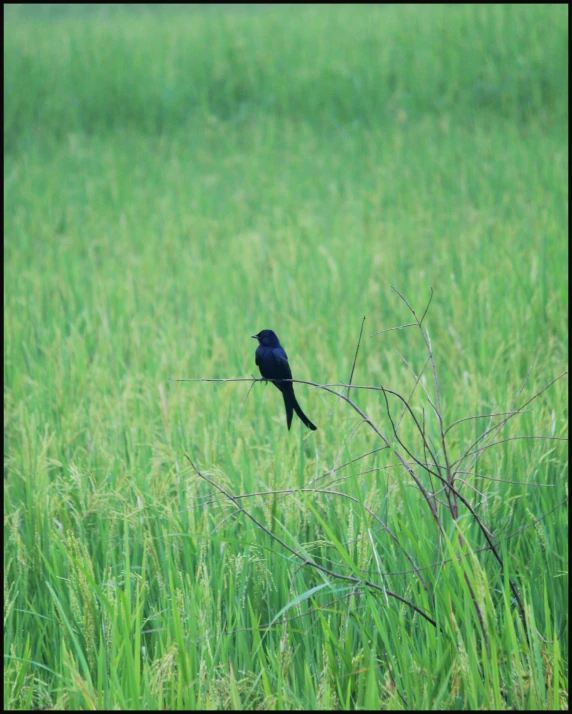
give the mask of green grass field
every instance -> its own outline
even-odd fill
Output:
[[[422,314],[433,288],[434,296],[425,321],[437,368],[443,423],[518,408],[567,370],[568,82],[567,5],[452,5],[270,6],[5,5],[4,319],[4,708],[447,709],[562,709],[568,707],[567,375],[557,381],[500,429],[495,441],[506,440],[479,453],[454,483],[493,538],[503,565],[492,555],[482,528],[463,502],[452,519],[443,490],[437,497],[442,530],[397,452],[405,453],[393,431],[382,391],[352,390],[350,397],[391,444],[390,449],[346,401],[299,383],[295,393],[319,431],[308,432],[297,419],[287,432],[281,395],[271,386],[249,383],[172,382],[170,378],[250,377],[255,374],[253,333],[272,327],[287,350],[295,378],[326,384],[348,383],[363,315],[367,316],[352,383],[388,388],[412,400],[397,435],[410,450],[409,467],[429,490],[439,488],[416,462],[444,461],[431,363],[417,327],[372,334],[413,321],[392,285]],[[463,421],[447,433],[447,451],[454,461],[491,425],[485,418]],[[254,494],[232,503],[191,468],[186,453],[204,476],[234,495]],[[390,394],[389,412],[396,423],[404,406]],[[412,416],[424,425],[424,445]]]

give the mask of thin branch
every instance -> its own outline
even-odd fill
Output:
[[[397,353],[416,379],[416,383],[415,388],[419,382],[424,390],[426,396],[429,403],[433,409],[433,410],[437,415],[437,410],[432,401],[425,385],[421,380],[423,374],[430,359],[429,356],[427,359],[418,377],[414,370],[407,360],[399,351],[400,350],[394,349]]]
[[[429,357],[426,361],[418,377],[402,355],[398,352],[407,365],[411,370],[413,374],[416,379],[414,386],[407,400],[407,404],[410,404],[417,387],[420,382],[424,390],[426,391],[424,386],[421,381],[424,372],[429,361]],[[406,411],[405,406],[398,420],[397,425],[397,430],[399,427],[401,422]]]
[[[474,486],[466,481],[466,480],[459,477],[457,477],[456,480],[467,486],[484,499],[488,498],[484,494],[480,491]]]
[[[492,447],[509,441],[523,439],[536,439],[551,440],[568,441],[568,438],[564,437],[544,436],[525,435],[521,436],[511,437],[504,439],[486,445],[466,454],[466,456],[470,456],[485,450]],[[462,457],[453,464],[455,466],[466,457]],[[459,473],[458,471],[455,473]]]
[[[526,402],[516,410],[512,412],[498,424],[488,429],[469,446],[461,458],[454,463],[461,464],[477,444],[489,434],[494,431],[493,439],[499,431],[504,427],[509,420],[522,411],[556,382],[568,374],[568,370],[566,370],[550,382]],[[534,365],[534,361],[513,404],[513,409],[522,392]],[[472,460],[474,464],[475,459]],[[471,462],[469,469],[472,465]]]
[[[220,379],[206,378],[188,378],[186,379],[174,379],[171,381],[189,381],[222,382],[260,381],[283,382],[301,383],[321,389],[333,394],[345,400],[364,420],[377,435],[381,438],[385,445],[392,449],[393,453],[405,467],[410,476],[415,482],[427,500],[428,504],[433,515],[439,524],[438,515],[429,499],[427,492],[423,485],[419,480],[414,472],[399,452],[391,445],[389,441],[365,413],[348,397],[330,388],[329,386],[305,380],[289,379],[275,380],[271,379],[241,378],[231,378]],[[384,388],[368,387],[359,387],[366,389],[380,389],[389,393],[393,394],[403,401],[405,400],[400,394]],[[409,409],[419,429],[417,420],[410,407]],[[341,386],[349,386],[345,384]]]
[[[238,499],[217,483],[208,478],[208,477],[198,470],[187,454],[185,456],[198,476],[222,493],[237,506],[237,508],[241,511],[272,539],[288,551],[304,562],[304,565],[309,565],[313,568],[333,578],[362,585],[381,593],[386,597],[393,597],[408,606],[429,622],[435,627],[437,627],[436,621],[420,608],[413,603],[395,593],[372,582],[351,576],[342,575],[308,559],[286,543],[278,536],[270,530],[254,516],[240,505]]]
[[[532,410],[521,411],[519,410],[517,411],[513,411],[501,413],[486,414],[480,415],[471,416],[460,419],[452,423],[445,431],[445,435],[454,427],[459,424],[466,421],[484,418],[491,418],[499,416],[514,415],[524,413],[528,413]]]
[[[488,480],[505,483],[524,486],[541,487],[554,487],[556,484],[547,484],[531,482],[521,481],[514,481],[506,479],[495,478],[487,475],[477,473],[473,471],[456,470],[454,474],[461,474],[472,475],[478,478],[482,478]]]
[[[362,320],[361,326],[353,362],[349,380],[349,384],[351,385],[356,364],[362,336],[366,316],[364,316]],[[337,405],[339,400],[337,400],[334,405],[330,413],[330,417],[332,415]],[[347,396],[349,397],[350,391],[351,386],[348,386],[347,392]]]
[[[425,435],[409,405],[401,395],[383,387],[379,387],[348,385],[324,385],[304,380],[268,380],[253,378],[228,378],[220,379],[198,378],[189,379],[175,379],[171,381],[197,381],[214,382],[247,381],[251,382],[260,381],[269,381],[280,382],[285,381],[304,384],[327,391],[344,400],[352,407],[382,440],[385,446],[390,448],[405,468],[427,500],[430,509],[439,525],[439,518],[427,492],[413,470],[398,451],[369,418],[349,397],[334,390],[330,386],[338,386],[368,389],[383,391],[388,406],[387,394],[393,394],[404,402],[424,440],[426,441]],[[451,493],[462,502],[474,518],[499,564],[503,567],[503,561],[488,532],[480,518],[473,507],[452,484],[449,472],[447,479],[443,478],[440,473],[436,473],[425,464],[421,463],[412,456],[425,470],[434,475],[444,484],[448,486],[447,494]],[[366,582],[353,577],[340,575],[321,566],[316,563],[311,563],[313,567],[334,577],[363,585],[396,598],[410,606],[435,625],[434,621],[425,613],[413,604],[394,593],[390,593],[374,583]],[[245,514],[273,538],[300,559],[305,560],[303,556],[287,545],[255,519],[252,515],[242,508],[235,498],[219,486],[211,481],[197,470],[191,462],[196,473],[235,503]],[[447,456],[444,442],[441,411],[436,370],[429,338],[425,334],[414,311],[410,308],[418,323],[427,346],[433,367],[437,398],[437,407],[436,412],[439,420],[443,443],[444,457],[447,462]],[[508,420],[521,411],[559,379],[567,374],[567,370],[547,385],[517,410],[509,414],[501,423],[494,426],[490,431],[500,430]],[[485,437],[486,433],[478,439],[456,463],[460,463],[469,455],[473,456],[477,453],[495,444],[489,444],[473,452],[470,450]],[[510,587],[520,607],[521,613],[525,618],[524,607],[515,584],[510,578]],[[434,462],[438,463],[431,450],[429,450]],[[408,302],[403,298],[405,303],[409,306]],[[517,398],[523,390],[524,384]],[[557,437],[558,440],[567,440]],[[392,423],[395,433],[395,427]]]
[[[247,400],[250,393],[254,386],[254,381],[250,386],[244,399],[239,410],[239,412],[237,418],[237,425],[241,417],[244,406]]]
[[[416,323],[410,323],[405,325],[397,326],[392,328],[388,328],[369,335],[370,338],[377,335],[385,333],[390,331],[399,330],[409,327],[414,326],[416,326]]]
[[[404,296],[393,286],[391,286],[394,291],[402,300],[406,304],[416,321],[426,346],[429,358],[432,366],[434,386],[435,390],[437,405],[434,409],[436,413],[439,425],[443,455],[445,461],[447,477],[447,482],[452,489],[454,481],[454,473],[452,476],[446,445],[442,412],[440,392],[436,366],[431,343],[428,332],[422,328],[422,323],[433,298],[433,289],[431,288],[430,299],[420,321],[415,311]],[[446,495],[453,519],[457,520],[458,514],[458,508],[455,496],[452,497],[448,491]],[[433,406],[428,394],[429,403]]]
[[[569,500],[566,498],[558,504],[552,509],[535,520],[525,525],[502,539],[502,542],[507,541],[532,527],[550,515],[564,505]],[[492,549],[487,545],[475,550],[463,553],[459,556],[438,561],[427,566],[420,567],[419,570],[423,571],[433,568],[440,567],[447,564],[460,557],[468,557],[475,553],[483,552]],[[391,577],[396,576],[409,575],[414,573],[414,570],[408,570],[404,571],[388,572],[385,574]]]
[[[344,444],[340,449],[338,455],[334,458],[334,463],[342,457],[343,453],[348,447],[348,443],[351,439],[355,433],[363,423],[365,423],[363,419],[360,420],[351,430],[347,437],[343,438]],[[318,480],[323,477],[317,477],[310,482],[311,483]],[[338,469],[336,467],[331,473],[332,473]],[[339,400],[335,402],[337,404]]]
[[[297,488],[295,489],[284,489],[264,491],[245,494],[234,495],[236,500],[261,496],[293,495],[297,493],[306,493],[332,495],[347,499],[360,505],[360,501],[355,497],[345,493],[328,489]],[[361,504],[364,509],[381,527],[394,541],[403,552],[413,567],[416,572],[417,568],[411,556],[404,548],[397,537],[384,522],[375,512],[365,505]],[[219,523],[211,533],[222,524],[222,522],[239,511],[235,510]],[[201,504],[201,508],[213,503],[219,503],[222,501],[214,500]],[[424,588],[427,590],[426,584],[421,576],[419,576]]]
[[[430,298],[424,312],[422,317],[419,323],[421,325],[423,322],[431,304],[433,298],[434,292],[432,286],[430,289]]]
[[[359,460],[375,453],[382,450],[389,448],[388,446],[383,446],[375,449],[359,456],[325,473],[320,476],[313,479],[307,484],[310,485],[327,476],[331,475],[337,471]],[[361,423],[359,424],[363,423],[363,419]]]

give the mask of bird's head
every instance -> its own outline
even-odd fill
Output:
[[[280,345],[278,338],[275,333],[271,330],[263,330],[256,334],[251,337],[258,340],[260,344],[266,347],[274,347]]]

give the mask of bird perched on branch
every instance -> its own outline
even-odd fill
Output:
[[[271,330],[263,330],[252,337],[258,340],[259,344],[255,354],[255,361],[263,378],[270,380],[292,380],[292,375],[287,355],[280,343],[276,334]],[[296,399],[292,382],[272,382],[282,393],[285,406],[288,430],[290,430],[294,410],[305,426],[312,430],[318,429],[308,418],[302,410]]]

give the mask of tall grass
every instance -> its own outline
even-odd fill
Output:
[[[452,6],[362,6],[310,6],[244,13],[192,13],[181,8],[170,13],[108,14],[98,19],[72,16],[49,22],[43,13],[35,20],[14,12],[6,30],[5,135],[8,150],[32,133],[62,136],[71,131],[94,133],[116,129],[165,134],[188,127],[193,118],[259,122],[261,115],[306,122],[319,129],[342,123],[362,128],[426,114],[489,112],[523,122],[542,113],[550,122],[561,121],[567,110],[567,8],[563,5],[497,5],[493,8],[459,4]]]
[[[330,569],[368,577],[432,613],[437,629],[395,600],[310,571],[203,481],[183,457],[187,452],[203,473],[235,495],[297,488],[381,445],[348,408],[320,391],[297,387],[298,398],[319,431],[310,436],[299,424],[288,434],[278,391],[257,384],[240,411],[247,385],[174,384],[168,377],[239,377],[254,373],[252,333],[272,327],[287,348],[295,377],[324,383],[348,380],[362,317],[367,316],[353,383],[385,386],[409,395],[427,355],[413,328],[368,335],[409,321],[406,309],[389,287],[393,283],[421,310],[432,286],[435,296],[427,321],[439,374],[444,420],[449,424],[468,415],[509,411],[520,389],[525,402],[567,367],[567,9],[563,6],[390,6],[140,10],[7,7],[5,28],[5,682],[4,707],[437,708],[562,708],[567,706],[567,457],[561,441],[514,440],[484,451],[475,470],[484,476],[462,487],[497,541],[505,567],[500,569],[468,516],[439,538],[417,490],[384,451],[354,462],[321,481],[344,496],[303,491],[248,497],[242,505],[285,543]],[[567,385],[561,379],[502,431],[502,436],[567,436]],[[351,396],[384,431],[390,431],[385,403],[378,392],[358,391]],[[486,428],[479,419],[460,423],[448,436],[451,453],[458,455]],[[411,563],[365,508],[386,522],[425,575],[427,591],[411,571]],[[439,435],[420,387],[412,405],[435,439]],[[411,421],[404,419],[399,435],[422,453]],[[515,578],[527,614],[524,622],[507,584]],[[475,593],[485,621],[484,635],[474,608]]]

